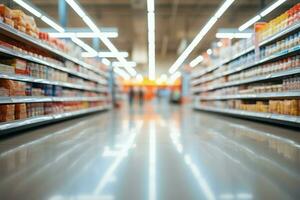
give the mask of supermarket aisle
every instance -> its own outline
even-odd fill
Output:
[[[0,193],[1,199],[40,199],[59,200],[74,199],[78,200],[85,199],[109,200],[116,199],[126,200],[159,199],[163,200],[204,199],[295,199],[300,195],[299,186],[300,182],[299,153],[300,136],[298,132],[245,121],[216,116],[198,112],[194,112],[187,107],[172,107],[164,105],[153,105],[149,104],[143,109],[135,108],[129,116],[127,110],[115,111],[73,120],[36,130],[0,141]]]

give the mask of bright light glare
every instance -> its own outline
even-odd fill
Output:
[[[130,77],[128,73],[127,73],[123,70],[117,67],[114,67],[114,72],[120,76],[124,79],[126,80],[130,80]]]
[[[136,77],[136,79],[138,82],[142,82],[143,80],[143,76],[140,74],[139,73]]]
[[[224,13],[230,6],[235,1],[233,0],[226,0],[218,10],[213,17],[210,18],[210,19],[205,26],[201,29],[197,35],[189,45],[179,57],[174,64],[170,67],[169,72],[171,74],[175,72],[183,63],[193,50],[199,43],[207,33],[217,21]]]
[[[181,72],[178,71],[176,72],[170,77],[169,78],[168,83],[171,84],[172,84],[182,75]]]
[[[223,44],[220,40],[218,43],[217,41],[217,46],[220,47],[224,46],[223,45]]]
[[[204,56],[199,55],[199,56],[195,58],[195,59],[190,62],[190,66],[193,67],[197,66],[200,62],[202,62],[204,58],[202,57]]]
[[[107,66],[110,66],[111,65],[111,61],[106,58],[104,58],[100,61],[103,61],[101,62]]]

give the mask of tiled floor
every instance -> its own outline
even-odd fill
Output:
[[[193,111],[188,107],[169,106],[165,104],[148,104],[143,108],[137,107],[130,111],[123,109],[80,118],[41,128],[0,140],[0,199],[59,200],[148,200],[237,199],[300,199],[300,168],[299,164],[300,156],[300,131],[286,129],[258,123],[230,118]]]

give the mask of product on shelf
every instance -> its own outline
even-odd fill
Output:
[[[1,112],[0,118],[0,122],[7,122],[15,120],[15,106],[14,104],[11,104],[7,105],[0,105],[0,114]]]
[[[0,90],[1,94],[0,96],[14,96],[15,94],[15,85],[14,81],[10,80],[2,79],[0,79]]]
[[[26,104],[15,104],[15,119],[17,120],[26,119],[27,117],[27,111]]]

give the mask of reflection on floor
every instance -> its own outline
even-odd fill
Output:
[[[299,149],[300,139],[299,131],[280,128],[258,123],[202,113],[191,110],[188,106],[184,107],[170,106],[163,104],[148,104],[143,108],[137,106],[129,110],[123,109],[76,119],[30,131],[0,140],[0,199],[9,199],[84,200],[88,199],[107,200],[160,200],[229,199],[299,199],[300,193],[299,187],[300,183],[300,153]]]

